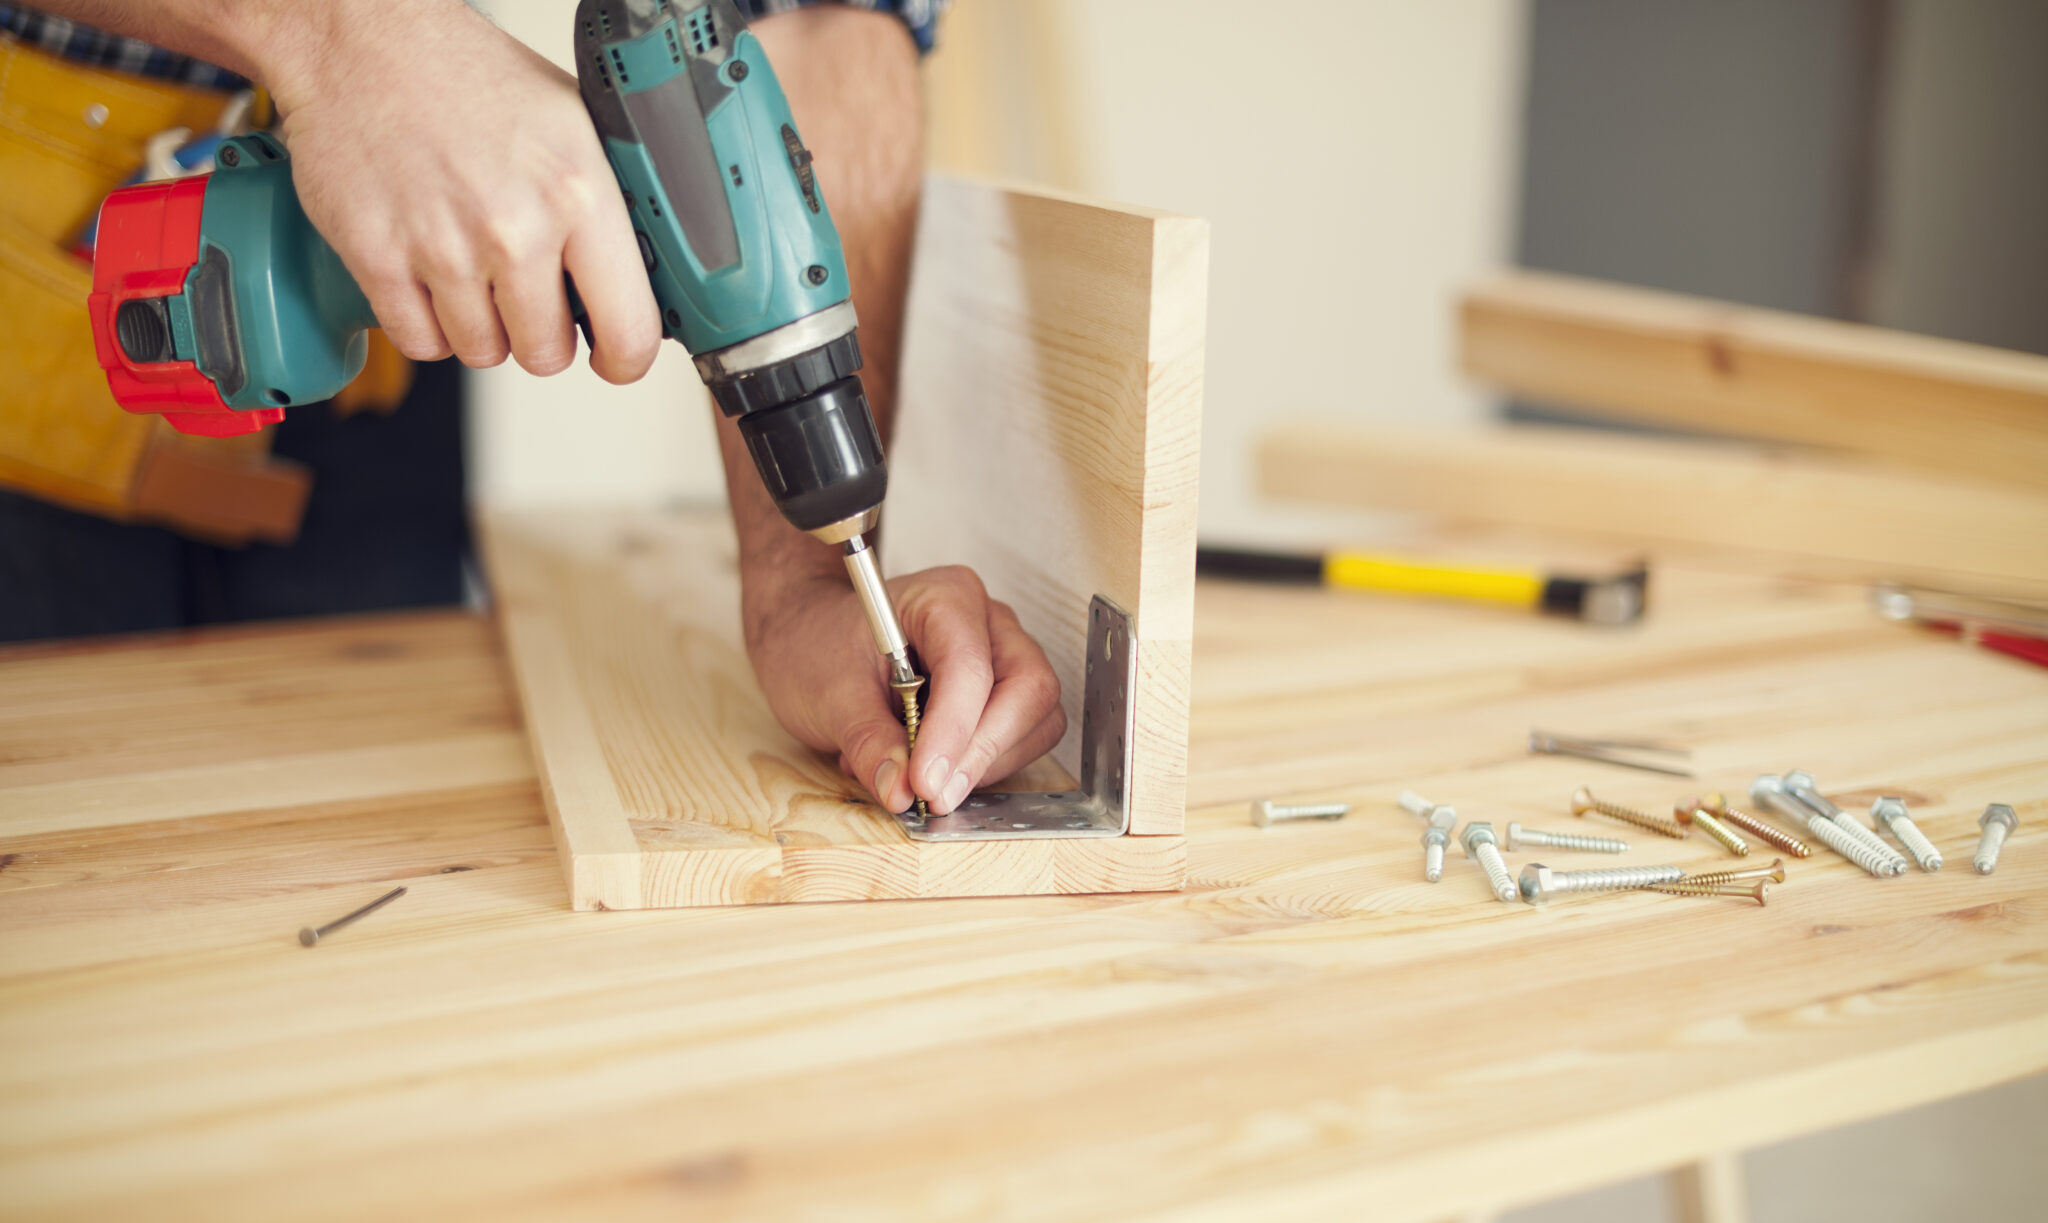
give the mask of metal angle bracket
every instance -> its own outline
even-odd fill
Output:
[[[959,841],[1122,836],[1128,830],[1136,664],[1131,615],[1098,593],[1090,604],[1080,743],[1080,789],[1055,792],[975,793],[950,815],[919,819],[914,809],[895,816],[911,838],[924,841]]]

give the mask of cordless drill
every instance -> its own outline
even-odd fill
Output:
[[[736,421],[767,491],[791,524],[840,549],[914,736],[920,678],[866,538],[878,520],[888,478],[881,443],[858,373],[862,360],[842,250],[814,168],[765,53],[731,0],[580,0],[573,36],[581,93],[618,181],[667,336],[684,343],[720,409]],[[101,210],[90,310],[97,352],[117,401],[130,412],[160,413],[180,432],[216,436],[249,433],[281,418],[285,407],[330,398],[361,371],[375,314],[334,250],[311,226],[294,191],[287,154],[275,139],[260,133],[224,142],[211,175],[125,188],[109,196]],[[571,311],[584,322],[572,284]]]

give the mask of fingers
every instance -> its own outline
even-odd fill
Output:
[[[414,361],[432,361],[446,358],[453,352],[437,321],[426,291],[401,267],[383,273],[362,285],[386,337],[401,354]]]
[[[457,274],[430,280],[428,288],[437,322],[454,354],[471,368],[490,368],[502,363],[510,352],[509,343],[487,284],[471,275]]]
[[[590,359],[591,368],[612,383],[629,383],[643,376],[652,365],[661,341],[661,324],[656,303],[624,205],[614,202],[608,207],[590,207],[569,237],[562,262],[574,280],[589,317],[594,343]]]
[[[899,609],[904,627],[930,673],[929,691],[910,767],[915,788],[929,802],[935,814],[949,813],[965,796],[973,778],[963,778],[958,766],[980,720],[995,682],[985,588],[970,570],[955,567],[926,571]]]
[[[956,762],[955,786],[965,777],[958,799],[948,792],[948,810],[957,805],[972,786],[1004,777],[1053,749],[1065,732],[1066,718],[1060,703],[1060,683],[1042,649],[1023,629],[1014,611],[1006,603],[990,602],[988,622],[994,681],[988,700],[969,743]]]
[[[515,360],[529,373],[548,377],[569,367],[576,353],[576,339],[558,266],[551,263],[527,267],[493,283],[492,294]]]
[[[840,735],[840,768],[866,786],[879,804],[892,813],[908,810],[913,800],[907,767],[908,753],[905,730],[895,719],[884,699],[886,689],[870,684],[866,696],[842,724]]]

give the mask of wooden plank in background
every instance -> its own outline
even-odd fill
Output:
[[[1554,274],[1519,272],[1475,287],[1461,301],[1461,361],[1466,371],[1506,392],[1602,415],[1708,432],[1803,443],[2048,490],[2048,357]]]
[[[1047,193],[1011,191],[940,177],[930,180],[921,224],[882,554],[892,575],[954,562],[971,566],[1044,647],[1061,681],[1069,729],[1053,758],[1076,773],[1086,618],[1091,597],[1105,594],[1133,615],[1139,670],[1131,799],[1132,831],[1174,835],[1182,829],[1193,604],[1197,475],[1206,312],[1207,226],[1201,220]]]
[[[791,739],[777,724],[755,682],[740,633],[735,548],[723,513],[583,512],[487,513],[482,524],[485,554],[574,908],[622,909],[860,899],[1162,890],[1181,886],[1186,850],[1180,836],[933,843],[914,841],[829,760]]]
[[[1264,494],[1278,499],[1431,513],[1459,520],[1567,530],[1644,543],[1673,542],[1753,551],[1778,557],[1787,570],[1873,579],[1904,577],[2023,594],[2048,592],[2048,499],[2008,486],[1730,446],[1545,427],[1421,431],[1332,421],[1288,423],[1267,434],[1258,452],[1259,485]]]

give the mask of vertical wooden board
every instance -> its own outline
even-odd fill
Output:
[[[928,181],[911,298],[882,555],[893,574],[941,564],[970,564],[1047,651],[1061,682],[1069,728],[1054,759],[1076,771],[1088,602],[1099,592],[1132,613],[1140,669],[1131,796],[1133,833],[1180,833],[1184,806],[1197,478],[1207,275],[1207,223],[1154,211],[936,177]]]
[[[750,672],[737,618],[737,576],[730,528],[724,515],[584,511],[568,513],[495,513],[485,517],[485,549],[546,799],[575,909],[609,909],[873,899],[1178,889],[1185,876],[1185,840],[1174,836],[952,843],[915,842],[827,758],[796,743],[776,723]]]

